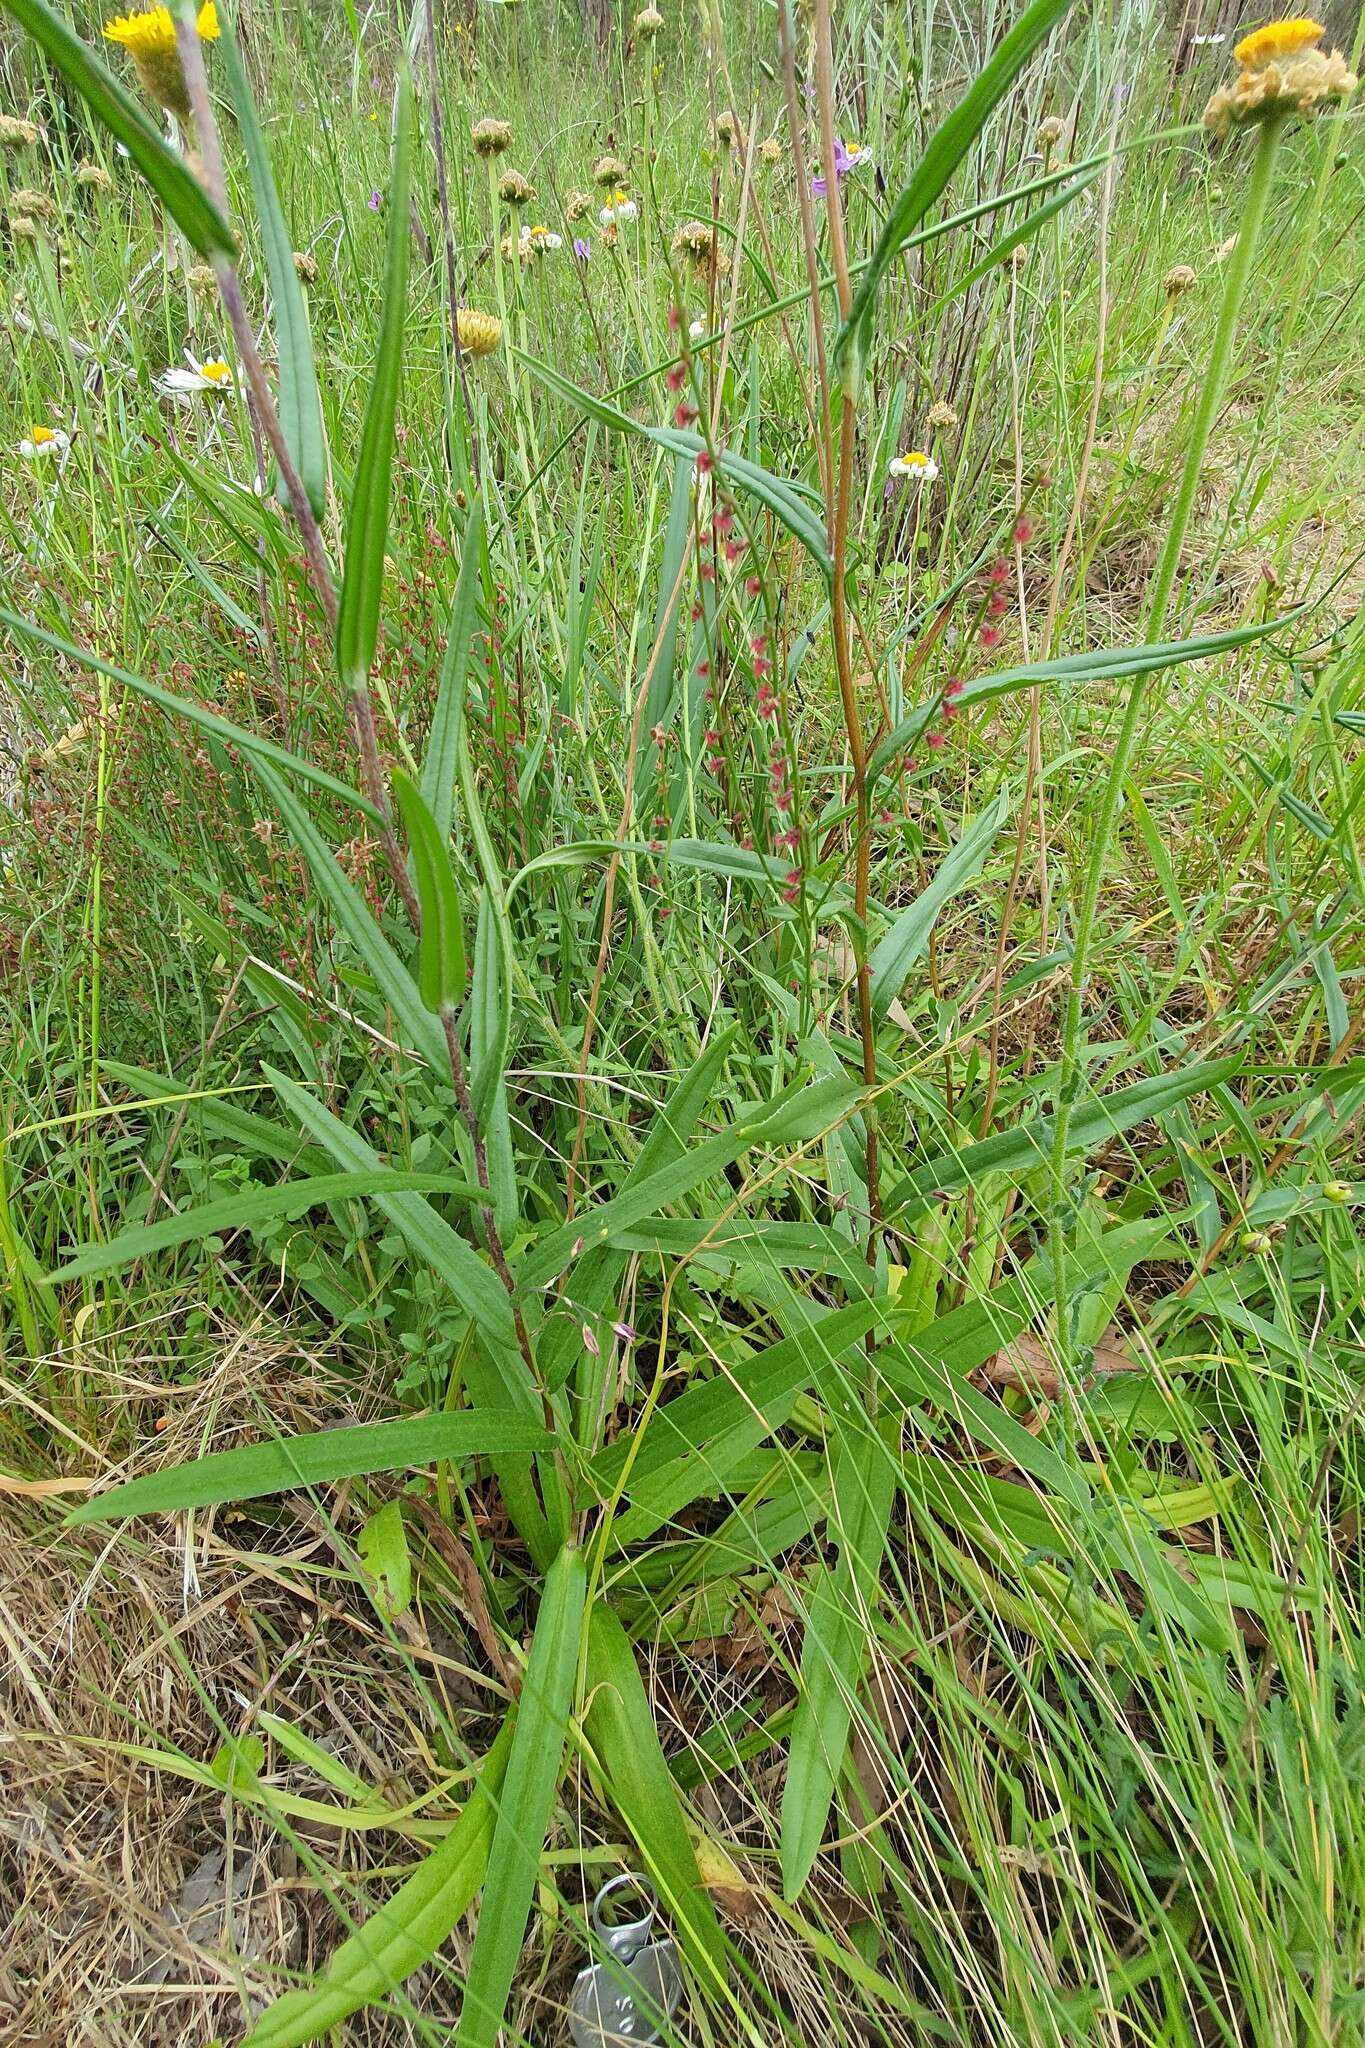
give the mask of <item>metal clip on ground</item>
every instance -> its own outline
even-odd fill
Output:
[[[576,1979],[569,2007],[571,2033],[575,2048],[629,2048],[658,2041],[683,1989],[675,1942],[669,1938],[650,1940],[656,1917],[655,1897],[646,1879],[633,1873],[610,1880],[596,1895],[592,1909],[592,1928],[608,1959],[584,1969]],[[644,1916],[625,1924],[610,1924],[604,1910],[613,1898],[624,1891],[649,1904]]]

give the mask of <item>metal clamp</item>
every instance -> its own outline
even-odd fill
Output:
[[[609,1959],[585,1968],[576,1978],[569,2005],[570,2028],[575,2048],[630,2048],[659,2041],[681,1994],[683,1980],[673,1939],[650,1940],[657,1916],[657,1904],[647,1879],[629,1872],[609,1881],[596,1893],[591,1910],[592,1931]],[[626,1923],[609,1923],[605,1908],[620,1893],[631,1893],[648,1904],[643,1916]]]

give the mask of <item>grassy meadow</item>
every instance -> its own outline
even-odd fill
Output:
[[[125,2044],[565,2044],[602,1884],[635,1873],[682,1971],[675,2006],[610,2042],[1316,2048],[1365,2035],[1365,1162],[1364,138],[1349,79],[1365,36],[1357,8],[1272,27],[1228,4],[670,0],[636,14],[483,0],[251,0],[112,24],[87,0],[0,4],[0,1257],[0,2042]]]

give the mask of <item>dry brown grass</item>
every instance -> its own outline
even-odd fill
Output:
[[[0,1630],[6,1647],[0,1690],[0,2042],[128,2048],[236,2037],[287,1974],[316,1970],[345,1930],[318,1877],[329,1872],[356,1916],[383,1897],[387,1872],[411,1865],[422,1849],[399,1828],[364,1830],[294,1816],[281,1827],[263,1810],[192,1778],[229,1735],[255,1729],[263,1708],[299,1728],[375,1789],[375,1803],[395,1807],[454,1780],[430,1749],[435,1718],[468,1724],[473,1747],[484,1746],[477,1721],[492,1701],[467,1657],[459,1615],[418,1616],[397,1652],[348,1569],[346,1533],[356,1516],[341,1488],[320,1515],[303,1496],[253,1516],[227,1511],[141,1521],[122,1531],[60,1528],[62,1502],[0,1496]],[[371,1405],[366,1387],[349,1384],[275,1328],[223,1334],[213,1366],[188,1387],[151,1389],[135,1371],[81,1362],[95,1405],[88,1438],[112,1438],[134,1403],[137,1470],[262,1434],[263,1416],[283,1432],[362,1416]],[[261,1777],[271,1791],[341,1806],[337,1792],[271,1745]],[[354,2022],[348,2042],[411,2040],[405,2021],[375,2015]],[[414,2004],[450,2014],[454,1999],[435,1980],[409,1986]]]

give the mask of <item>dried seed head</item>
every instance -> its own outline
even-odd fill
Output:
[[[319,268],[316,260],[309,252],[295,251],[292,256],[293,265],[300,282],[310,285],[316,282],[319,274]]]
[[[717,113],[712,124],[712,134],[716,142],[727,149],[745,149],[747,140],[743,126],[739,118],[732,109],[724,109]]]
[[[565,203],[565,215],[568,222],[575,223],[593,211],[595,205],[594,196],[581,190],[573,190],[567,196]]]
[[[75,174],[77,185],[105,194],[112,189],[113,180],[109,173],[100,163],[88,161],[78,165]]]
[[[1059,116],[1049,116],[1041,122],[1035,134],[1035,147],[1045,152],[1055,148],[1065,133],[1067,123]]]
[[[471,132],[471,144],[476,154],[484,158],[493,158],[502,154],[512,145],[513,133],[510,124],[505,121],[490,117],[484,117],[474,123]]]
[[[207,295],[215,292],[217,280],[215,272],[209,264],[197,264],[186,271],[186,282],[196,294]]]
[[[780,139],[774,135],[763,139],[758,146],[758,154],[761,161],[768,166],[774,166],[782,160],[784,152]]]
[[[633,24],[633,33],[638,42],[647,43],[653,41],[660,33],[664,26],[664,18],[661,12],[651,5],[644,8],[636,14]]]
[[[530,203],[537,196],[536,190],[522,174],[514,169],[503,174],[498,183],[498,194],[505,204],[518,208]]]
[[[36,220],[53,220],[57,214],[57,207],[49,194],[30,188],[18,188],[11,193],[8,203],[8,210],[12,215],[17,214]]]
[[[0,146],[16,150],[36,145],[39,139],[40,131],[34,123],[15,116],[0,114]]]
[[[1168,300],[1174,300],[1195,286],[1198,280],[1196,271],[1188,265],[1177,265],[1170,269],[1163,278],[1163,290]]]
[[[959,425],[958,417],[953,407],[946,401],[941,399],[935,401],[929,410],[927,417],[928,425],[933,429],[944,431],[951,431]]]
[[[626,166],[616,157],[611,155],[604,155],[596,164],[592,174],[594,183],[602,187],[614,187],[624,184],[627,178]]]
[[[32,219],[24,216],[10,216],[8,222],[11,239],[16,242],[35,243],[40,239],[38,226]]]

